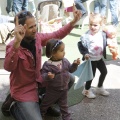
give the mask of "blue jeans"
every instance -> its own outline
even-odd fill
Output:
[[[14,11],[12,10],[13,0],[7,0],[7,5],[6,10],[8,14],[10,11]]]
[[[95,13],[99,13],[103,16],[105,17],[106,15],[107,4],[107,0],[95,0],[94,3],[94,11]]]
[[[119,22],[118,21],[117,11],[116,13],[117,9],[117,0],[109,0],[110,8],[112,19],[112,24],[116,26],[117,26]]]
[[[82,12],[82,17],[87,15],[88,13],[81,0],[75,0],[75,4],[76,8]]]
[[[10,110],[10,111],[12,115],[15,119],[16,120],[42,120],[42,119],[40,111],[39,103],[35,102],[18,102],[18,101],[14,104],[13,104]]]
[[[13,9],[15,13],[16,14],[22,10],[28,10],[28,0],[13,0]]]

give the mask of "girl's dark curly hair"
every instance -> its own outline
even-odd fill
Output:
[[[51,39],[47,42],[46,49],[46,55],[49,59],[51,57],[52,53],[53,53],[57,52],[61,44],[62,44],[64,43],[60,40],[56,39]]]

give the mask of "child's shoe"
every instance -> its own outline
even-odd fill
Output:
[[[96,98],[96,95],[93,93],[91,89],[87,90],[84,89],[82,92],[82,94],[86,96],[87,97],[93,99],[91,98]]]
[[[96,94],[99,94],[105,96],[109,96],[110,93],[102,87],[97,87],[95,90]]]

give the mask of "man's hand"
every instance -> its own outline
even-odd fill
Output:
[[[77,10],[77,9],[73,3],[73,13],[74,19],[70,22],[73,27],[80,19],[82,15],[81,11],[79,10]]]
[[[14,47],[17,48],[21,45],[20,44],[24,37],[25,36],[26,28],[27,27],[25,23],[24,26],[20,24],[19,25],[18,18],[16,15],[16,19],[14,32],[15,38]]]

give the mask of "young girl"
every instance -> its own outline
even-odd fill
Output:
[[[106,96],[110,95],[108,94],[110,93],[103,88],[103,83],[105,79],[107,73],[107,69],[105,64],[102,58],[104,56],[105,59],[106,57],[106,46],[107,44],[106,33],[105,33],[101,30],[103,18],[100,14],[91,13],[90,15],[89,22],[89,29],[85,34],[81,36],[80,40],[82,41],[78,42],[78,47],[80,51],[83,56],[83,60],[87,60],[90,59],[91,61],[93,73],[93,76],[95,76],[96,71],[97,67],[101,74],[100,75],[98,85],[96,89],[95,88],[95,93],[100,94]],[[92,80],[91,80],[87,82],[86,82],[84,90],[83,89],[82,94],[88,97],[89,98],[94,98],[97,96],[92,92],[91,87]]]
[[[73,62],[72,66],[69,61],[65,58],[64,59],[65,51],[65,46],[63,42],[59,40],[56,40],[52,39],[47,42],[46,49],[46,56],[51,59],[48,59],[43,65],[43,67],[41,73],[44,80],[47,84],[45,97],[44,97],[40,107],[41,109],[41,113],[43,117],[46,113],[47,109],[53,104],[56,102],[57,102],[60,108],[60,110],[62,114],[62,119],[65,120],[71,120],[70,115],[69,111],[68,113],[67,97],[68,89],[68,85],[70,78],[70,73],[75,72],[73,71],[77,70],[77,66],[81,63],[80,62],[79,58]]]

